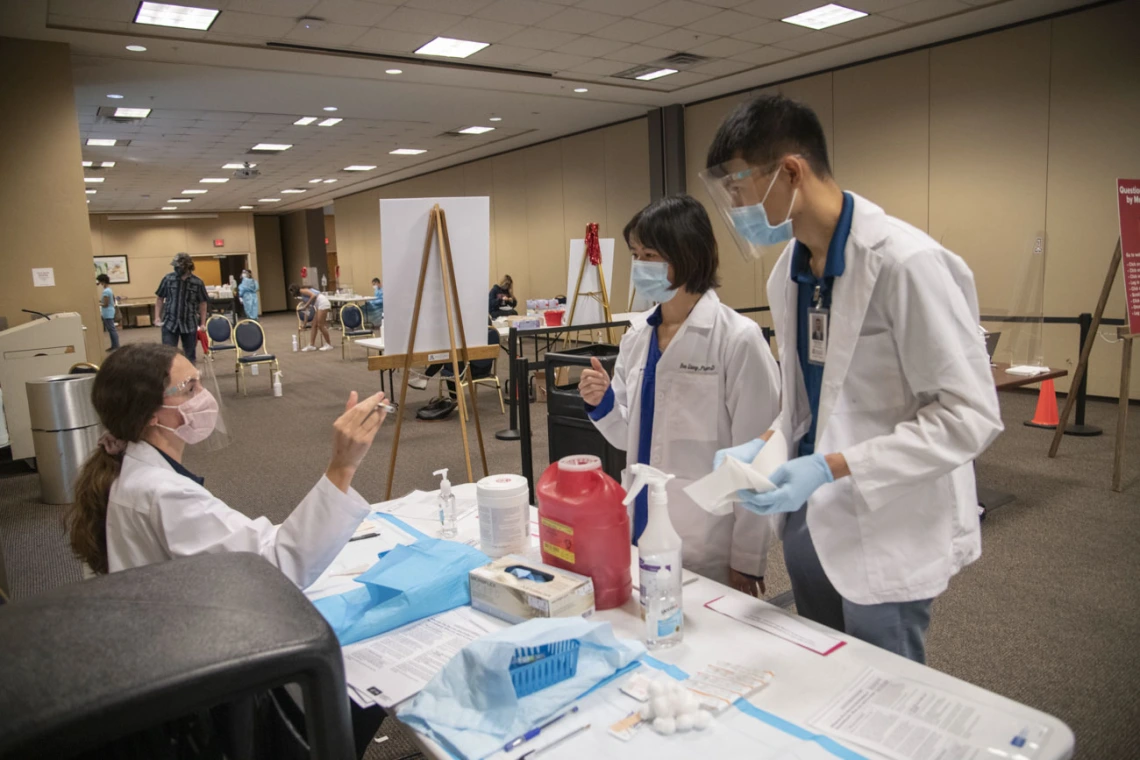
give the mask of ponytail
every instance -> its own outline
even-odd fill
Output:
[[[106,521],[110,487],[120,473],[122,462],[122,453],[111,455],[99,445],[85,462],[76,484],[74,502],[66,517],[69,530],[72,551],[97,574],[107,574],[109,570],[106,530]]]

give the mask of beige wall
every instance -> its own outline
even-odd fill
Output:
[[[281,240],[283,252],[285,277],[287,284],[301,284],[301,267],[316,269],[318,281],[321,274],[328,271],[325,246],[324,215],[322,209],[310,209],[290,213],[281,217]]]
[[[1046,231],[1048,253],[1043,311],[1049,316],[1072,316],[1093,311],[1118,232],[1114,179],[1140,175],[1140,55],[1136,55],[1134,30],[1140,28],[1140,3],[1123,2],[787,83],[775,88],[816,108],[827,133],[834,172],[840,184],[873,200],[891,213],[923,229],[964,258],[974,270],[983,312],[1011,310],[1035,232]],[[761,263],[744,265],[719,219],[714,222],[722,254],[723,300],[736,307],[766,304],[764,283],[779,250],[768,251]],[[708,203],[697,173],[704,168],[706,150],[721,120],[735,104],[755,93],[746,93],[686,108],[686,147],[690,193]],[[1090,371],[1090,394],[1118,396],[1121,347],[1100,341],[1094,350]],[[1045,362],[1073,370],[1079,357],[1077,326],[1045,325]],[[1119,276],[1105,316],[1123,318],[1124,302]],[[1134,357],[1131,398],[1140,398],[1140,357]]]
[[[102,362],[104,340],[98,312],[84,189],[81,147],[72,80],[70,55],[68,45],[0,38],[0,101],[19,112],[0,122],[0,168],[4,181],[0,183],[0,225],[5,231],[6,241],[0,248],[0,267],[6,275],[0,280],[0,313],[13,326],[29,320],[21,308],[44,312],[79,311],[86,329],[86,354],[91,361]],[[31,268],[54,268],[54,287],[33,287]]]
[[[215,218],[158,220],[112,221],[108,215],[90,214],[90,233],[93,256],[127,255],[131,283],[112,285],[117,296],[134,297],[152,297],[163,276],[171,271],[171,261],[176,253],[185,252],[197,257],[249,254],[248,265],[259,278],[252,213],[219,213]],[[222,238],[225,246],[215,248],[213,242]]]
[[[515,151],[337,199],[335,203],[338,252],[343,282],[350,283],[361,293],[373,276],[382,276],[378,201],[383,198],[485,195],[491,197],[491,282],[511,273],[518,299],[551,297],[566,292],[568,240],[584,236],[586,223],[598,222],[601,237],[617,237],[612,300],[614,311],[624,311],[628,302],[629,252],[619,237],[629,218],[649,201],[648,138],[646,120],[640,119]]]
[[[259,215],[253,217],[255,240],[260,306],[263,313],[278,311],[289,308],[286,296],[280,220],[280,216]]]

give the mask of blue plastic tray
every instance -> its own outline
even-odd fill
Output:
[[[521,698],[574,676],[577,668],[580,643],[576,638],[552,643],[536,647],[524,647],[516,648],[509,669],[516,696]]]

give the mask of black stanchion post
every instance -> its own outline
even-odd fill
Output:
[[[532,436],[531,428],[529,396],[524,392],[518,396],[518,416],[521,463],[521,474],[526,478],[528,483],[530,504],[535,504],[535,487],[533,465]],[[529,373],[529,364],[527,358],[519,356],[515,361],[515,374],[519,377],[527,377]]]
[[[520,434],[518,427],[518,377],[516,373],[516,359],[519,354],[519,341],[516,327],[512,323],[508,335],[508,401],[510,408],[508,429],[502,430],[495,433],[496,440],[519,440]]]
[[[1103,431],[1100,427],[1085,424],[1085,419],[1087,396],[1087,385],[1088,373],[1085,372],[1078,387],[1075,391],[1077,393],[1074,422],[1066,426],[1064,432],[1067,435],[1081,436],[1088,437],[1101,435]],[[1082,312],[1079,316],[1080,334],[1080,340],[1079,349],[1082,349],[1088,337],[1092,323],[1092,314]],[[1075,390],[1070,389],[1070,393]]]

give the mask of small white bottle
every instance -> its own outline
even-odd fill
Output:
[[[295,333],[292,337],[292,352],[298,352],[299,348],[298,337]]]
[[[451,484],[448,478],[448,469],[444,468],[433,473],[435,475],[442,475],[439,499],[439,517],[441,525],[440,536],[445,539],[453,539],[458,535],[456,502],[451,490]]]
[[[683,616],[680,600],[674,596],[672,574],[669,569],[661,567],[654,576],[648,594],[649,600],[646,618],[646,645],[648,649],[653,650],[668,648],[680,643],[683,638]]]
[[[274,376],[274,382],[272,388],[274,397],[282,397],[283,391],[281,380],[282,373],[278,370]]]

